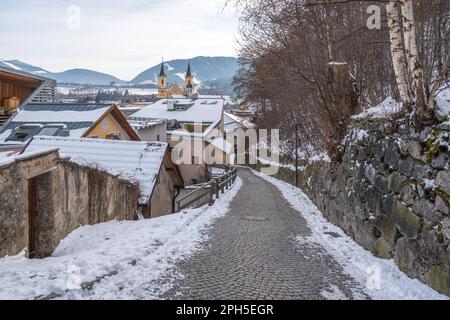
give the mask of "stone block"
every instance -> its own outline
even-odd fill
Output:
[[[413,159],[409,157],[406,158],[399,161],[399,171],[403,174],[407,176],[411,176],[414,166],[415,163]]]
[[[392,220],[388,216],[384,215],[379,215],[373,222],[374,226],[381,232],[381,237],[391,245],[395,245],[396,242],[399,236],[396,226]]]
[[[374,184],[375,178],[377,174],[377,170],[370,165],[365,168],[365,173],[364,175],[367,180],[368,181],[372,184]]]
[[[443,236],[448,240],[446,241],[450,241],[450,218],[445,218],[442,223],[442,232]]]
[[[365,161],[368,155],[368,148],[364,147],[360,147],[362,148],[359,148],[358,159],[361,161]]]
[[[383,176],[382,175],[379,175],[375,176],[374,182],[373,184],[376,189],[382,194],[385,194],[389,192],[388,183],[387,179]]]
[[[385,162],[391,167],[395,169],[399,167],[398,166],[400,158],[400,154],[396,145],[395,142],[391,141],[390,143],[389,141],[386,151],[385,158]]]
[[[400,232],[405,236],[410,239],[416,239],[421,225],[421,219],[416,215],[408,208],[404,206],[401,202],[397,201],[396,204],[394,213],[392,217],[393,221],[397,226]]]
[[[440,171],[437,175],[436,180],[435,178],[435,183],[439,188],[445,192],[450,195],[450,173],[447,171]]]
[[[418,193],[416,191],[416,187],[413,183],[409,183],[401,187],[400,193],[400,197],[401,201],[407,205],[413,205],[418,197]]]
[[[387,216],[392,217],[395,211],[396,201],[397,203],[397,197],[392,193],[390,194],[388,194],[382,201],[382,207],[383,211]]]
[[[401,188],[402,184],[402,181],[400,173],[396,172],[394,172],[389,176],[388,181],[388,187],[391,191],[396,193],[400,193]]]
[[[429,167],[420,165],[415,165],[412,172],[412,178],[416,179],[417,180],[429,179],[430,177],[431,170]]]
[[[442,216],[431,202],[425,199],[423,199],[413,205],[412,210],[413,212],[419,216],[424,218],[426,224],[435,224],[439,222],[441,220]]]
[[[408,153],[408,146],[407,142],[406,142],[403,140],[399,140],[398,143],[398,148],[399,150],[401,155],[407,155]]]
[[[408,151],[411,157],[412,157],[415,159],[419,160],[422,158],[423,154],[423,150],[422,146],[420,142],[415,140],[409,140],[408,143]]]
[[[427,281],[428,285],[437,291],[448,296],[450,296],[450,273],[447,271],[441,266],[433,266],[429,271],[427,275]]]
[[[447,157],[444,153],[440,153],[439,155],[432,160],[431,165],[432,167],[436,169],[442,170],[444,169],[447,162]]]
[[[449,207],[446,201],[440,196],[436,196],[435,203],[436,209],[440,212],[446,215],[449,215]]]
[[[355,238],[356,242],[361,245],[365,249],[370,251],[373,252],[374,248],[374,244],[377,239],[374,234],[372,224],[367,221],[363,223],[356,223]]]
[[[398,265],[399,269],[411,277],[419,278],[420,280],[425,281],[427,269],[426,263],[424,261],[421,256],[420,248],[416,240],[409,240],[405,237],[398,239],[395,249],[395,253],[394,256],[396,264]]]
[[[393,256],[392,251],[393,253],[393,248],[391,244],[387,242],[384,238],[380,238],[374,242],[374,252],[377,257],[384,259],[391,259]]]
[[[367,196],[366,194],[368,208],[373,214],[377,215],[381,214],[381,201],[382,201],[380,193],[372,187],[367,188]]]

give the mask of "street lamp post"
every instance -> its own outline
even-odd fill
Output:
[[[299,174],[298,170],[299,164],[299,157],[298,153],[299,145],[299,140],[298,129],[300,125],[299,123],[295,123],[295,152],[296,150],[295,156],[296,166],[295,164],[296,174],[296,186],[299,187]]]

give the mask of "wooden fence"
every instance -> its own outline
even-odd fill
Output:
[[[175,211],[178,212],[186,208],[199,207],[207,203],[211,206],[215,203],[215,199],[219,199],[220,193],[224,194],[226,189],[229,189],[234,183],[237,177],[237,168],[233,168],[232,170],[216,178],[215,178],[204,184],[190,193],[176,200]]]

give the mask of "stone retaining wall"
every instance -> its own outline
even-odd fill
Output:
[[[385,121],[367,121],[354,123],[344,143],[345,149],[342,162],[334,164],[324,163],[315,163],[307,166],[300,174],[300,183],[302,188],[331,222],[339,226],[359,244],[381,258],[394,259],[401,270],[413,278],[417,278],[443,294],[450,295],[450,184],[448,140],[450,128],[448,124],[433,128],[429,128],[417,134],[405,124],[398,125]],[[295,184],[295,173],[287,169],[281,169],[278,178]]]

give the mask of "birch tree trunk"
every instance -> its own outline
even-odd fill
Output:
[[[410,93],[414,95],[416,99],[415,104],[415,117],[416,127],[421,127],[425,125],[433,124],[434,120],[434,115],[435,103],[434,98],[429,99],[426,88],[426,86],[423,69],[420,61],[416,38],[416,28],[414,16],[414,0],[401,0],[401,10],[403,18],[403,30],[405,45],[408,69],[411,81]]]
[[[394,70],[397,85],[402,103],[408,107],[412,105],[408,89],[408,84],[406,74],[406,63],[404,54],[404,50],[402,38],[402,29],[401,31],[399,4],[397,0],[389,0],[386,5],[388,22],[388,26],[390,38],[390,46]]]

